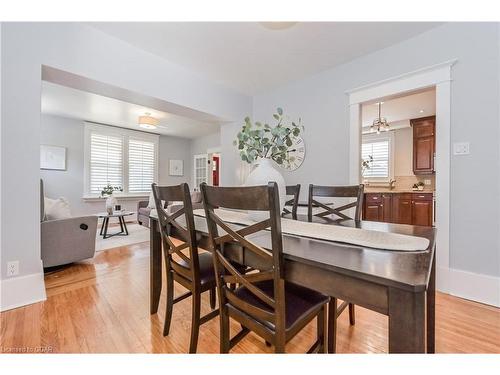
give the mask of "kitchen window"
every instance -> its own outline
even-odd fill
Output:
[[[362,144],[361,157],[363,161],[372,161],[368,163],[369,167],[362,168],[362,176],[365,181],[383,182],[387,182],[394,178],[393,151],[394,137],[393,132],[387,132],[389,133],[377,135],[367,134],[362,136]]]
[[[99,196],[102,190],[108,183],[122,188],[124,192],[116,192],[121,196],[144,196],[150,193],[152,182],[157,181],[158,171],[158,149],[159,139],[158,135],[109,126],[85,123],[85,158],[84,198],[95,198]]]

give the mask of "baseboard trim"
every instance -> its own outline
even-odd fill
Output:
[[[46,300],[46,296],[43,272],[12,278],[0,280],[0,311],[5,311]]]
[[[442,292],[466,299],[498,307],[500,307],[500,277],[496,277],[487,275],[479,274],[456,269],[437,267],[437,289]]]

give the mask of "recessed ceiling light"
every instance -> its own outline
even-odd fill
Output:
[[[422,109],[418,112],[423,113],[424,113],[424,110]]]
[[[156,128],[158,124],[158,120],[155,118],[150,116],[150,113],[145,113],[145,115],[139,117],[139,121],[138,122],[140,127],[151,130]]]

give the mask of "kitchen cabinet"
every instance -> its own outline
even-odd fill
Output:
[[[413,170],[415,175],[428,175],[434,173],[435,145],[435,116],[427,117],[409,120],[413,129]]]
[[[391,218],[391,213],[392,199],[391,194],[379,193],[366,193],[364,200],[364,220],[376,221],[385,222],[390,222]]]
[[[392,222],[402,224],[412,224],[413,220],[412,215],[412,199],[413,193],[403,193],[399,194],[393,194],[393,209]]]
[[[433,199],[432,194],[414,194],[412,205],[412,224],[417,225],[432,226],[433,208]]]
[[[413,193],[365,193],[363,208],[363,220],[394,223],[401,224],[406,224],[428,226],[432,226],[433,208],[433,193],[424,192],[417,192]]]

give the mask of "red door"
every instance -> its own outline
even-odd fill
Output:
[[[213,186],[219,186],[219,156],[213,156],[213,161],[212,178]]]

